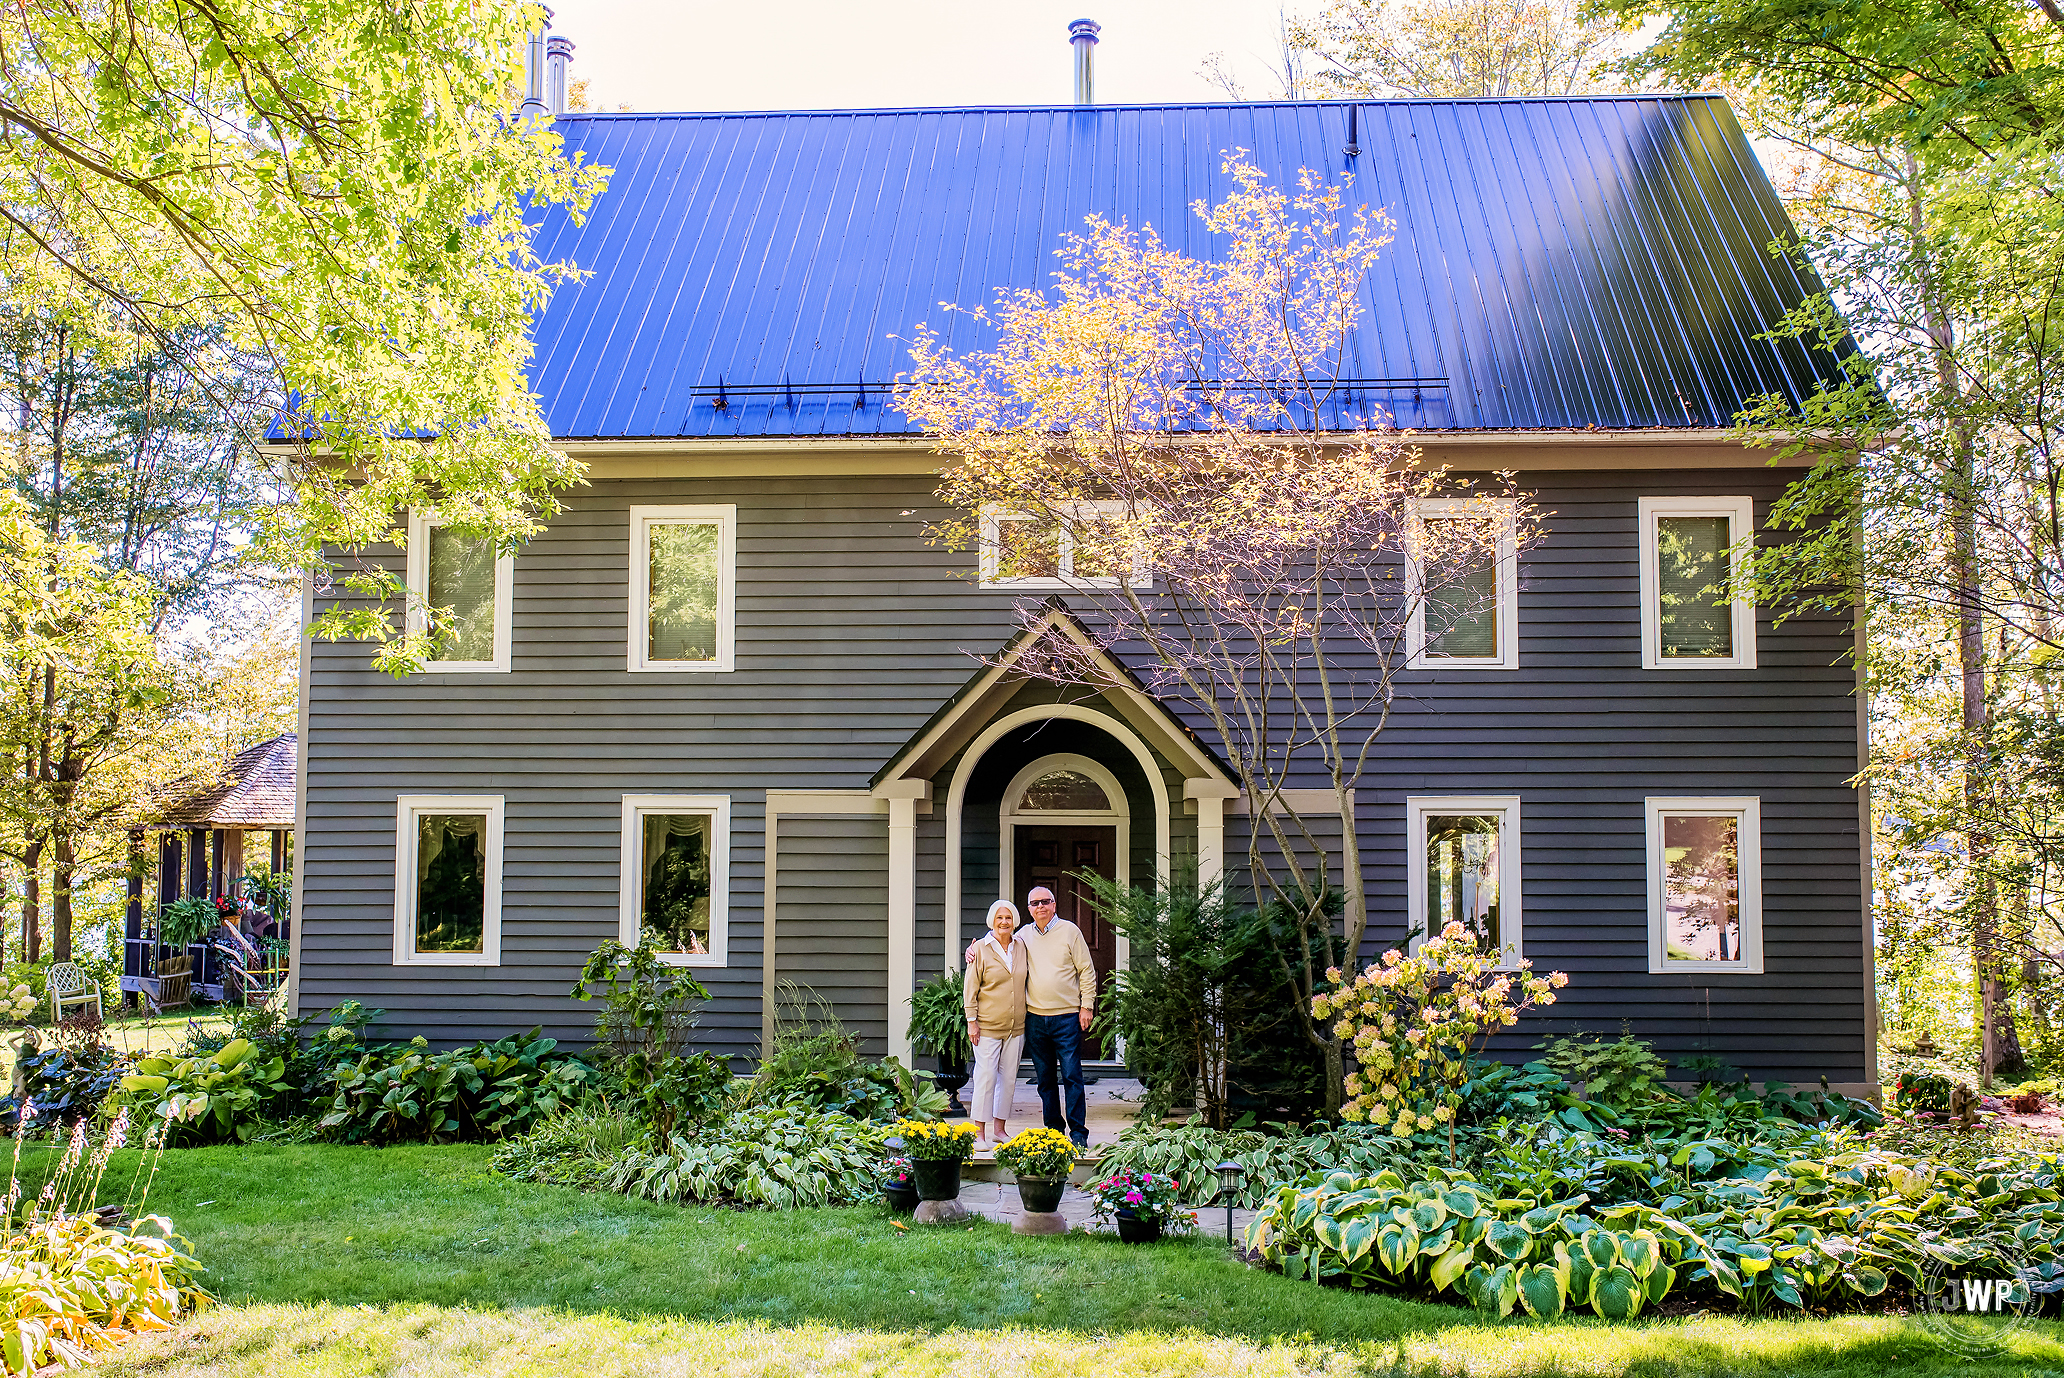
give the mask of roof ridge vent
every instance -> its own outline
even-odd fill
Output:
[[[1091,19],[1084,18],[1070,22],[1069,29],[1070,42],[1074,51],[1074,103],[1080,107],[1094,104],[1093,91],[1092,50],[1099,40],[1100,25]]]

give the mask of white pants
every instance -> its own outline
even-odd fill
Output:
[[[1016,1074],[1022,1053],[1024,1036],[999,1037],[985,1034],[974,1048],[973,1091],[967,1103],[970,1119],[980,1124],[993,1120],[1008,1120],[1013,1107]]]

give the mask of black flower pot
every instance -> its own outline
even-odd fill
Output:
[[[912,1162],[912,1173],[916,1194],[922,1201],[944,1201],[956,1199],[960,1193],[962,1164],[958,1161],[932,1160],[919,1159]]]
[[[1039,1177],[1019,1175],[1016,1180],[1024,1210],[1028,1212],[1049,1213],[1056,1212],[1068,1182],[1067,1177]]]
[[[1162,1222],[1158,1217],[1144,1218],[1125,1210],[1118,1210],[1115,1215],[1120,1241],[1130,1244],[1141,1244],[1157,1242],[1162,1236]]]
[[[935,1085],[946,1091],[949,1097],[949,1104],[946,1117],[965,1117],[968,1112],[958,1093],[970,1080],[969,1070],[965,1063],[941,1058],[938,1072],[934,1076]]]
[[[908,1214],[914,1211],[919,1201],[918,1191],[913,1181],[907,1178],[902,1180],[885,1180],[880,1187],[884,1201],[892,1210],[902,1214]]]

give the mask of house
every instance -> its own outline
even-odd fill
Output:
[[[1876,1079],[1865,800],[1851,784],[1866,749],[1852,618],[1685,601],[1683,549],[1719,560],[1798,475],[1728,434],[1748,398],[1811,393],[1834,360],[1764,333],[1818,286],[1767,246],[1792,230],[1734,115],[1717,96],[561,116],[568,148],[615,172],[585,224],[547,218],[539,251],[591,271],[540,316],[533,378],[554,436],[590,469],[547,530],[509,559],[414,521],[409,549],[374,549],[419,595],[459,613],[440,660],[401,680],[371,670],[366,645],[314,643],[305,654],[294,996],[303,1012],[360,999],[403,1029],[453,1041],[530,1027],[584,1040],[593,1010],[566,997],[586,953],[651,921],[713,994],[698,1031],[705,1045],[749,1059],[790,981],[826,1000],[875,1052],[908,1053],[903,1004],[916,982],[953,965],[993,897],[1084,868],[1142,883],[1189,859],[1209,874],[1240,853],[1237,793],[1204,732],[1143,692],[1059,690],[1011,668],[1015,604],[1044,592],[982,581],[976,556],[928,546],[937,458],[889,402],[917,323],[959,330],[938,308],[1048,281],[1058,237],[1093,212],[1151,225],[1192,255],[1209,252],[1190,202],[1223,196],[1222,153],[1243,148],[1279,184],[1304,167],[1354,175],[1349,199],[1390,209],[1398,235],[1371,279],[1356,380],[1442,465],[1514,472],[1548,514],[1546,538],[1499,577],[1495,634],[1417,671],[1354,801],[1374,928],[1369,955],[1403,941],[1410,914],[1498,909],[1503,942],[1573,979],[1557,1007],[1519,1032],[1634,1029],[1674,1058],[1713,1052],[1754,1076],[1869,1090]],[[1123,960],[1116,939],[1091,928],[1101,965]],[[1318,779],[1295,806],[1335,811]]]
[[[164,905],[188,896],[212,900],[237,896],[250,874],[284,878],[292,871],[298,790],[298,737],[287,732],[236,753],[219,779],[199,790],[174,788],[154,811],[148,827],[131,830],[132,854],[142,854],[148,836],[156,835],[156,901],[147,904],[144,894],[146,866],[132,866],[126,908],[121,991],[158,999],[158,960],[173,951],[156,941],[155,916]],[[216,1001],[225,997],[221,955],[212,945],[195,943],[185,951],[193,960],[194,990]],[[266,899],[274,914],[277,937],[289,938],[283,899],[276,891]]]

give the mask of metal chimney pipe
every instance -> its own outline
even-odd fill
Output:
[[[550,112],[555,118],[565,113],[568,90],[568,68],[575,46],[571,40],[562,36],[552,35],[547,38],[545,46],[546,74],[546,97]]]
[[[544,96],[545,58],[545,30],[550,26],[550,10],[545,12],[545,25],[528,36],[525,54],[525,85],[524,96],[517,112],[519,120],[526,122],[545,118],[549,112]]]
[[[1079,106],[1093,105],[1092,49],[1099,42],[1100,25],[1087,18],[1074,21],[1069,25],[1070,41],[1074,51],[1074,103]]]

